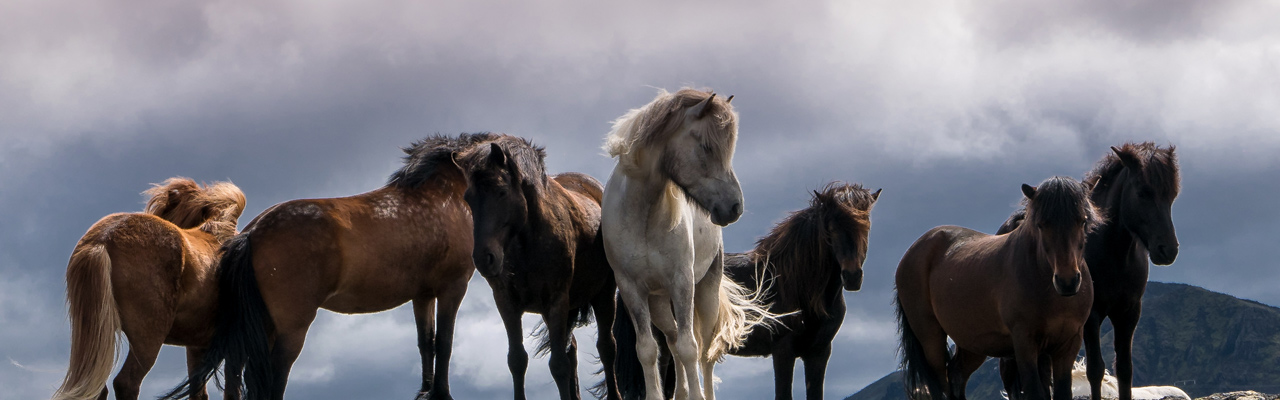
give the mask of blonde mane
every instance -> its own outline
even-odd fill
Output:
[[[687,88],[683,88],[675,93],[660,89],[654,100],[644,106],[631,110],[613,122],[612,130],[607,134],[603,149],[612,157],[623,159],[639,150],[637,146],[649,146],[660,142],[679,129],[684,121],[683,111],[698,104],[715,94],[708,91]],[[703,118],[709,126],[705,133],[716,136],[707,143],[719,151],[730,144],[736,136],[738,116],[732,107],[729,100],[724,98],[715,98],[706,106],[711,108],[705,113],[709,118]]]
[[[144,196],[150,196],[144,209],[145,213],[157,216],[173,223],[183,229],[197,228],[216,237],[220,241],[224,241],[234,235],[238,219],[244,209],[246,202],[243,192],[231,182],[218,182],[203,186],[188,178],[182,177],[173,177],[143,192]]]

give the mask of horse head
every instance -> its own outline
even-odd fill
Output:
[[[833,183],[828,185],[822,192],[814,191],[814,197],[811,203],[820,209],[820,237],[840,266],[844,289],[850,291],[860,291],[863,279],[863,266],[867,253],[870,224],[869,213],[882,190],[871,191],[859,185],[837,185]]]
[[[646,106],[631,111],[614,122],[614,128],[607,139],[605,148],[611,156],[620,158],[620,165],[632,173],[646,175],[657,174],[675,184],[695,205],[708,213],[713,223],[724,226],[736,221],[743,213],[743,194],[731,165],[737,137],[737,116],[728,99],[720,99],[713,93],[692,89],[683,89],[673,94],[661,92],[657,98]]]
[[[1149,143],[1141,145],[1125,145],[1120,148],[1112,147],[1115,157],[1123,167],[1126,184],[1109,188],[1118,192],[1118,204],[1111,205],[1117,209],[1113,216],[1117,223],[1130,232],[1146,246],[1152,262],[1157,265],[1170,265],[1177,257],[1179,245],[1171,215],[1171,206],[1179,192],[1179,177],[1174,148],[1160,149]]]
[[[1023,183],[1022,190],[1026,200],[1026,219],[1022,226],[1031,231],[1036,238],[1037,259],[1048,263],[1052,271],[1052,286],[1061,296],[1073,296],[1079,291],[1082,281],[1082,270],[1085,266],[1083,255],[1087,234],[1099,224],[1102,218],[1088,197],[1088,188],[1080,182],[1068,177],[1054,177],[1042,182],[1037,188]]]
[[[512,242],[522,229],[528,226],[531,212],[536,207],[540,189],[545,182],[545,174],[543,170],[543,150],[532,145],[523,139],[511,136],[503,136],[485,146],[477,146],[463,156],[468,185],[464,197],[472,212],[474,237],[473,262],[484,277],[496,276],[504,266],[504,250],[507,244]]]

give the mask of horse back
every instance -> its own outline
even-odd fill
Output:
[[[601,204],[603,196],[603,186],[601,182],[589,175],[576,172],[568,172],[556,175],[551,178],[568,190],[584,195],[593,200],[597,205]]]

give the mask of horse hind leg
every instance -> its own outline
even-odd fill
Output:
[[[948,379],[950,386],[950,399],[962,400],[966,399],[966,390],[967,382],[970,377],[986,360],[985,356],[969,351],[956,345],[955,352],[948,364]]]
[[[187,347],[186,350],[187,363],[189,374],[198,369],[199,365],[203,358],[205,351],[205,349],[201,347]],[[190,400],[208,400],[209,398],[204,383],[199,383],[198,386],[194,387],[191,392]],[[197,385],[197,383],[193,381],[192,385]]]
[[[138,399],[141,384],[145,376],[153,366],[160,350],[163,345],[163,337],[158,335],[136,335],[129,338],[130,347],[120,372],[112,383],[118,400],[134,400]]]

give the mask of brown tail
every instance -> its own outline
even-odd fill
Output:
[[[87,400],[96,399],[104,388],[112,370],[118,353],[117,342],[120,334],[121,324],[111,284],[111,261],[105,248],[100,243],[77,247],[70,260],[67,272],[67,300],[72,330],[72,345],[69,368],[61,386],[53,396],[53,400]]]

